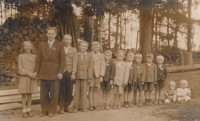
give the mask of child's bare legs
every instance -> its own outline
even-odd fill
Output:
[[[133,93],[133,105],[136,105],[137,91],[138,90],[134,90]]]
[[[128,91],[128,95],[127,99],[128,103],[128,106],[130,107],[134,106],[130,103],[131,101],[131,91]]]
[[[22,94],[22,110],[23,108],[22,112],[25,113],[26,113],[26,94]]]
[[[106,101],[106,105],[109,105],[110,99],[110,90],[107,90],[107,96]]]
[[[155,92],[155,104],[158,104],[159,96],[159,91],[157,89]]]
[[[27,94],[28,99],[27,97],[28,101],[28,105],[27,112],[30,117],[34,116],[32,115],[34,114],[30,113],[31,109],[32,98],[32,94]]]
[[[107,91],[105,90],[103,90],[103,104],[105,105],[106,104],[107,96]]]
[[[96,104],[97,97],[98,87],[94,87],[93,98],[93,105],[96,110],[98,110]]]
[[[124,91],[124,105],[127,109],[128,107],[128,103],[127,105],[128,99],[128,91]]]
[[[145,105],[148,105],[149,95],[149,91],[145,91]]]
[[[139,107],[142,107],[143,106],[142,99],[143,98],[142,91],[139,91]]]
[[[122,108],[121,107],[121,104],[122,94],[119,94],[118,99],[117,106],[118,104],[118,109]]]
[[[157,102],[156,103],[162,104],[162,100],[161,102],[162,98],[162,89],[159,89],[159,90],[155,92],[155,98]]]
[[[112,108],[116,109],[117,107],[118,98],[118,94],[114,94],[114,107]]]
[[[151,102],[152,98],[152,91],[149,91],[149,103],[148,101],[149,105],[152,105],[152,100]]]

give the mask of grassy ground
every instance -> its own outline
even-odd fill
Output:
[[[168,117],[168,118],[172,120],[189,121],[199,121],[200,119],[200,98],[199,94],[200,88],[200,70],[196,71],[194,71],[177,73],[169,74],[166,81],[166,88],[169,81],[175,81],[177,85],[178,88],[179,86],[179,82],[181,79],[185,79],[188,81],[189,85],[189,87],[192,91],[192,98],[190,102],[188,103],[183,104],[175,103],[168,104],[161,107],[160,108],[160,109],[153,111],[153,115],[164,115]]]

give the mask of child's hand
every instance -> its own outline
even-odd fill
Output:
[[[33,77],[36,77],[37,76],[37,72],[34,72],[33,75]]]
[[[154,83],[156,86],[157,82],[157,81],[155,81]]]
[[[101,76],[99,80],[99,82],[103,82],[103,77]]]
[[[135,85],[135,82],[133,82],[133,85]]]
[[[91,81],[91,79],[86,80],[88,81],[88,85]]]
[[[73,72],[71,76],[71,81],[74,81],[75,79],[75,74]]]
[[[113,80],[110,80],[110,85],[113,85]]]
[[[124,82],[123,84],[124,88],[126,85]]]
[[[142,85],[144,85],[144,82],[142,80]]]

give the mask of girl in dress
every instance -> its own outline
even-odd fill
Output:
[[[32,54],[33,46],[31,42],[29,41],[25,41],[23,44],[24,53],[19,55],[18,58],[18,68],[20,76],[19,79],[18,91],[21,95],[22,93],[22,104],[23,110],[22,110],[24,119],[25,118],[31,117],[34,115],[31,112],[32,94],[38,92],[37,87],[37,81],[35,77],[34,76],[34,71],[36,59],[36,55]],[[26,104],[26,96],[27,98],[27,107]]]

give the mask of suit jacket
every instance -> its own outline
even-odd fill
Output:
[[[129,75],[128,82],[129,84],[133,84],[133,80],[130,78],[132,78],[131,75],[132,77],[134,73],[134,69],[135,63],[134,65],[133,61],[129,69]]]
[[[63,74],[64,72],[65,59],[64,48],[63,44],[56,40],[55,40],[51,48],[49,48],[48,42],[42,42],[40,43],[38,52],[37,57],[35,69],[34,71],[38,73],[39,74],[39,78],[45,80],[56,80],[57,78],[57,74],[59,73]]]
[[[125,63],[127,62],[122,61],[120,66],[118,66],[118,61],[115,61],[112,68],[112,77],[114,81],[114,85],[120,85],[127,84],[128,83],[129,73],[129,68],[127,64]]]
[[[94,70],[94,76],[97,77],[104,76],[105,72],[106,65],[105,60],[105,58],[103,54],[99,53],[98,52],[96,57],[95,54],[92,52],[91,54],[93,55],[94,67],[93,72]]]
[[[93,58],[91,54],[90,53],[86,53],[86,56],[82,59],[81,60],[81,56],[79,52],[78,57],[77,70],[76,75],[76,79],[91,79],[93,75],[93,66],[94,68]]]
[[[136,83],[137,81],[137,76],[140,75],[142,76],[141,81],[144,82],[145,81],[145,77],[146,73],[145,66],[143,64],[139,64],[135,63],[133,66],[133,68],[134,72],[133,70],[131,75],[130,73],[129,80],[133,80],[129,82]]]
[[[166,66],[164,65],[160,66],[162,67],[160,68],[157,63],[157,80],[165,80],[167,75]]]
[[[68,73],[75,72],[76,72],[78,59],[77,55],[77,51],[76,48],[70,47],[69,48],[68,52],[65,52],[65,60],[66,58],[65,69],[63,70],[70,72]]]
[[[144,65],[146,70],[146,75],[145,82],[157,82],[157,65],[153,63],[152,62],[151,66],[148,66],[146,62]]]
[[[106,63],[106,67],[104,77],[104,81],[108,81],[113,80],[113,76],[111,75],[112,73],[112,66],[113,62],[112,61],[108,61],[110,62]]]

